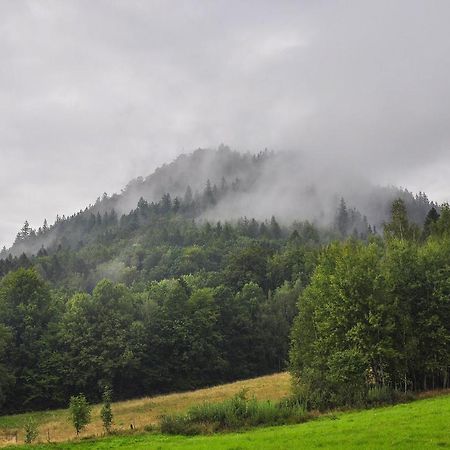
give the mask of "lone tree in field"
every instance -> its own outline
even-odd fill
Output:
[[[112,389],[107,386],[104,390],[102,398],[103,402],[102,408],[100,413],[104,428],[106,433],[109,434],[111,430],[113,415],[111,407],[112,395]]]
[[[70,400],[69,408],[70,416],[71,421],[76,431],[77,436],[79,435],[80,431],[86,427],[86,425],[90,423],[91,415],[91,407],[82,393],[77,396],[72,396]]]

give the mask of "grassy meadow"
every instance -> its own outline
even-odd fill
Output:
[[[190,450],[257,450],[334,449],[383,449],[387,448],[404,449],[429,449],[450,447],[450,396],[446,395],[414,401],[410,403],[355,412],[345,412],[323,416],[313,421],[298,425],[258,428],[244,432],[191,437],[145,434],[122,436],[115,436],[95,441],[89,440],[62,444],[42,445],[33,448],[70,450],[99,449],[107,449]],[[29,447],[19,446],[24,449]]]
[[[290,393],[290,376],[287,372],[256,378],[189,392],[171,394],[113,403],[114,424],[113,429],[118,430],[129,430],[131,423],[136,430],[143,430],[145,426],[158,423],[161,415],[171,413],[181,412],[192,406],[206,402],[219,402],[232,397],[243,389],[247,389],[249,395],[261,400],[279,400]],[[17,430],[19,443],[23,442],[23,427],[27,419],[31,417],[39,424],[40,440],[45,442],[49,433],[52,442],[61,442],[74,438],[74,430],[68,419],[68,410],[58,410],[6,416],[0,416],[0,445],[8,445],[8,437]],[[95,405],[92,411],[92,421],[82,433],[81,436],[100,436],[103,432],[100,411],[101,405]]]

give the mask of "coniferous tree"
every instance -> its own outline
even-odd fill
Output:
[[[186,206],[190,206],[193,201],[193,196],[191,187],[188,185],[186,189],[186,190],[183,201]]]
[[[216,201],[214,194],[213,188],[211,187],[211,183],[209,179],[208,178],[206,185],[203,196],[204,198],[205,206],[211,206],[215,205]]]
[[[271,217],[270,226],[270,232],[272,236],[274,239],[278,239],[281,238],[282,232],[281,234],[281,229],[279,225],[274,216]]]
[[[341,198],[340,202],[336,216],[336,227],[338,231],[342,237],[346,237],[348,233],[349,223],[349,215],[346,204],[344,198]]]
[[[439,219],[440,216],[435,207],[432,207],[428,213],[425,219],[424,225],[423,227],[422,238],[425,239],[431,235],[434,226]]]

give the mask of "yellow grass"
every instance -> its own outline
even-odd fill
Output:
[[[185,410],[194,404],[198,404],[206,401],[211,402],[218,402],[231,397],[242,389],[248,389],[248,394],[262,400],[277,400],[289,394],[291,383],[290,375],[285,373],[271,375],[189,392],[150,397],[114,403],[112,407],[114,416],[113,428],[117,430],[129,430],[132,423],[135,429],[143,429],[144,425],[157,424],[161,415]],[[74,437],[74,430],[68,419],[68,412],[64,410],[58,410],[51,413],[43,413],[41,417],[33,415],[39,424],[40,435],[38,441],[46,442],[48,433],[52,442],[58,442],[70,440]],[[102,424],[99,414],[101,405],[95,405],[92,410],[92,421],[82,434],[84,436],[100,435],[103,433]],[[0,436],[16,431],[10,427],[6,429],[0,427]],[[23,429],[15,428],[18,432],[18,442],[23,443]],[[17,415],[17,423],[23,423],[23,416]],[[7,442],[0,442],[0,446]]]

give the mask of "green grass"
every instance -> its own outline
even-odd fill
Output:
[[[60,410],[56,410],[33,412],[20,414],[0,416],[0,431],[6,431],[12,429],[23,428],[23,427],[30,417],[38,424],[44,424],[53,421],[62,417],[67,421],[68,414],[66,410],[58,409]]]
[[[421,449],[450,447],[450,396],[446,395],[394,406],[349,413],[341,413],[330,416],[325,416],[317,420],[298,425],[260,428],[241,433],[236,433],[189,437],[155,435],[149,434],[112,437],[95,441],[82,441],[75,443],[36,446],[31,448],[47,449],[71,449],[75,450],[92,449],[108,449],[189,450],[284,450],[326,448],[345,449],[383,449],[387,448],[404,449]],[[12,447],[19,450],[31,447]]]

